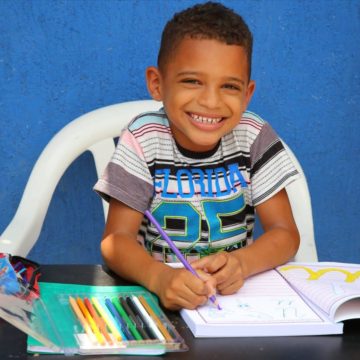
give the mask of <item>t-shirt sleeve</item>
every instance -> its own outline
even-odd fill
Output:
[[[289,156],[280,139],[268,123],[265,123],[252,145],[250,150],[251,166],[250,174],[252,186],[252,193],[253,205],[255,206],[269,199],[292,182],[298,179],[300,176],[294,164]]]
[[[154,191],[153,182],[142,148],[133,135],[128,129],[124,129],[120,137],[117,146],[113,155],[103,174],[94,186],[94,190],[102,197],[108,201],[113,198],[121,202],[138,211],[143,212],[148,208]]]

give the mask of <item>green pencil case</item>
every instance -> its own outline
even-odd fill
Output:
[[[27,350],[31,353],[62,353],[66,355],[78,354],[82,355],[111,354],[134,355],[160,355],[167,352],[184,351],[188,349],[183,339],[179,334],[159,305],[156,297],[142,286],[96,286],[72,284],[50,283],[40,282],[40,297],[30,301],[19,293],[15,295],[0,294],[0,316],[21,330],[28,334]]]

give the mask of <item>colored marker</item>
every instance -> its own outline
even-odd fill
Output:
[[[189,270],[192,274],[201,279],[199,275],[197,273],[188,262],[173,242],[154,217],[149,210],[145,210],[145,214],[151,222],[157,229],[162,237],[167,243],[172,250],[176,255],[179,260],[184,266],[187,270]],[[216,297],[213,295],[209,297],[209,298],[220,311],[221,307],[217,301]]]
[[[105,303],[110,312],[114,318],[118,323],[121,329],[125,335],[128,341],[129,340],[134,340],[134,338],[132,334],[130,332],[126,325],[126,322],[121,318],[119,314],[116,310],[110,299],[106,298],[105,301]]]
[[[101,298],[99,301],[107,315],[109,317],[122,338],[123,341],[127,341],[128,340],[119,323],[114,317],[108,308],[105,302],[105,299]]]
[[[156,315],[154,311],[148,303],[144,296],[140,295],[142,296],[138,296],[139,299],[142,304],[146,310],[155,322],[159,329],[162,333],[167,341],[172,341],[173,339],[168,331],[157,315]]]
[[[142,338],[140,334],[137,330],[136,327],[129,317],[124,309],[120,303],[119,299],[116,297],[115,297],[111,299],[111,300],[116,309],[119,313],[120,315],[125,321],[126,322],[129,329],[136,340],[142,340]]]
[[[149,328],[149,329],[153,334],[156,338],[162,341],[165,341],[165,338],[156,325],[154,321],[147,312],[143,305],[141,303],[137,296],[133,295],[131,297],[136,306],[140,312],[142,318]]]
[[[78,305],[73,297],[69,296],[69,302],[76,316],[80,322],[84,330],[88,336],[91,343],[93,344],[97,344],[97,341],[89,325],[83,315]]]
[[[99,329],[96,324],[94,320],[84,304],[81,298],[77,297],[76,301],[85,318],[88,322],[99,344],[104,345],[105,345],[105,340],[101,333],[100,333]]]
[[[122,340],[122,338],[119,332],[116,328],[113,322],[109,316],[107,314],[105,310],[96,297],[92,297],[91,300],[95,308],[103,319],[113,335],[115,337],[116,341],[121,342]]]
[[[106,324],[104,320],[99,316],[88,298],[84,298],[84,303],[88,310],[104,337],[108,343],[108,344],[112,345],[114,343],[113,342],[109,334],[106,329]]]
[[[125,310],[129,317],[133,322],[135,324],[136,328],[140,334],[143,340],[147,340],[150,338],[143,328],[141,323],[140,323],[138,319],[132,310],[125,298],[120,297],[120,302],[122,306]]]
[[[142,315],[140,311],[132,298],[133,297],[127,296],[125,299],[131,309],[135,315],[135,317],[139,319],[142,325],[142,327],[144,331],[147,335],[149,339],[154,340],[152,339],[156,339],[156,337],[154,333],[151,328],[149,328],[145,319]]]

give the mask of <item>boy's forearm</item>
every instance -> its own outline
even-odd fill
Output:
[[[155,283],[159,276],[165,265],[153,259],[139,243],[134,239],[132,239],[125,235],[117,234],[111,234],[102,240],[101,247],[102,256],[107,265],[117,274],[123,278],[141,285],[147,288],[151,291],[155,291],[156,285]]]
[[[291,232],[282,228],[274,228],[261,236],[250,245],[244,248],[235,251],[234,254],[239,260],[241,264],[244,276],[246,278],[257,273],[273,268],[290,260],[296,253],[299,243],[299,236],[298,232]]]

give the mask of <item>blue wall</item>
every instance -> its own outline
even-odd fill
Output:
[[[41,151],[54,134],[75,117],[99,107],[123,101],[148,98],[144,80],[144,66],[155,64],[161,31],[165,23],[174,12],[191,5],[194,1],[137,0],[132,1],[98,0],[56,1],[0,0],[0,155],[1,159],[0,194],[0,233],[4,230],[14,214],[31,170]],[[360,262],[360,244],[357,226],[360,214],[360,140],[360,2],[347,0],[290,1],[243,0],[223,2],[242,14],[253,31],[255,37],[253,78],[257,81],[257,91],[249,108],[267,119],[292,148],[297,155],[307,175],[312,198],[316,237],[320,260]],[[64,175],[52,201],[40,239],[31,253],[32,258],[43,263],[91,263],[100,261],[99,246],[103,225],[100,201],[91,189],[97,179],[90,155],[86,154],[79,158]]]

